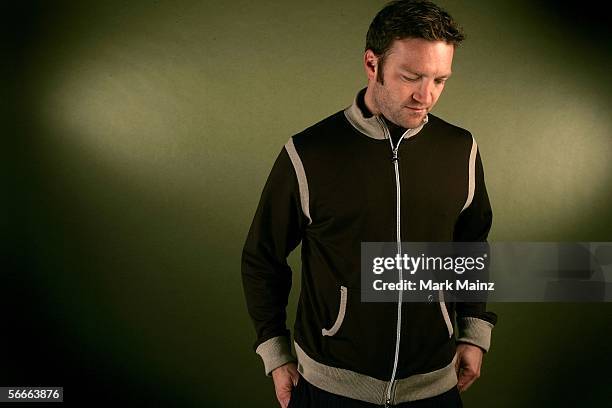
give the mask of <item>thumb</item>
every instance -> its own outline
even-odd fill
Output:
[[[295,372],[297,373],[292,374],[291,379],[294,387],[296,387],[299,381],[301,376],[300,376],[299,372]]]
[[[458,375],[460,370],[461,364],[461,357],[460,352],[457,352],[455,355],[456,359],[455,360],[455,371],[457,374]]]

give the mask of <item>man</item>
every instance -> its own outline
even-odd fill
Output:
[[[272,375],[280,407],[321,407],[424,406],[449,407],[462,406],[459,392],[468,388],[479,375],[483,354],[489,348],[491,331],[497,316],[487,311],[484,303],[445,303],[443,299],[428,303],[366,303],[360,301],[360,242],[417,241],[424,242],[485,241],[490,229],[492,217],[478,148],[470,133],[430,114],[452,72],[451,67],[455,48],[464,36],[448,13],[428,1],[395,1],[383,8],[373,20],[367,34],[364,66],[369,84],[355,96],[353,104],[290,138],[278,156],[267,181],[243,250],[242,275],[248,309],[257,330],[256,352],[262,357],[267,375]],[[302,282],[294,333],[296,357],[292,356],[285,311],[292,280],[286,256],[302,242]],[[457,338],[453,321],[456,314]]]

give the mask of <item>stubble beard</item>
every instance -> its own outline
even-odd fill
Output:
[[[384,88],[386,87],[378,82],[377,81],[373,95],[373,99],[377,105],[380,112],[385,118],[397,125],[407,129],[411,129],[420,126],[423,122],[427,111],[423,113],[418,113],[412,112],[401,103],[399,104],[389,99],[389,92]]]

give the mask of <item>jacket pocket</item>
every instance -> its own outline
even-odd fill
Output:
[[[322,336],[334,336],[339,330],[342,324],[345,317],[346,312],[347,300],[347,288],[344,286],[340,286],[340,298],[339,309],[338,314],[336,320],[331,328],[327,329],[323,328],[322,331]]]
[[[446,304],[444,300],[443,291],[439,290],[439,303],[441,310],[442,315],[444,319],[447,329],[449,338],[452,337],[453,333],[453,327],[451,319],[447,309]]]

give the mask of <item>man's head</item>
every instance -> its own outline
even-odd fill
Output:
[[[364,65],[368,78],[368,89],[366,93],[366,105],[376,114],[382,114],[394,123],[406,128],[418,127],[437,101],[451,72],[452,60],[455,47],[459,45],[464,37],[460,29],[449,14],[431,2],[420,0],[401,0],[391,2],[376,15],[369,28],[366,39],[366,50],[364,56]]]

